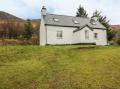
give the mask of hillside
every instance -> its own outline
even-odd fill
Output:
[[[0,89],[120,89],[120,53],[120,47],[109,46],[99,47],[90,47],[70,46],[49,46],[45,47],[35,46],[1,46],[0,49]]]
[[[0,23],[3,23],[9,21],[16,23],[18,23],[18,22],[22,25],[24,25],[26,21],[27,20],[24,20],[20,18],[6,12],[0,11]],[[34,27],[40,24],[40,19],[31,19],[31,21],[33,25],[33,27]]]
[[[17,17],[6,12],[0,11],[0,20],[12,20],[19,21],[23,21],[23,19]]]
[[[40,25],[40,21],[42,20],[39,19],[33,19],[31,20],[32,22],[33,27],[35,27]]]
[[[120,30],[120,25],[111,25],[110,27],[111,31],[112,31],[116,32]]]

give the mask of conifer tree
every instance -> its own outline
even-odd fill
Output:
[[[85,9],[83,9],[85,8],[80,5],[76,14],[76,17],[88,17],[88,15]]]

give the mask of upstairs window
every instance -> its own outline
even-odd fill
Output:
[[[88,40],[89,38],[89,31],[87,30],[85,30],[85,39]]]
[[[74,21],[75,24],[79,24],[79,22],[75,20]]]
[[[72,18],[73,23],[78,24],[80,23],[76,20],[74,19],[73,19]]]
[[[94,38],[97,39],[98,39],[98,33],[94,33]]]
[[[61,31],[57,31],[57,37],[58,39],[62,39],[63,35],[63,32]]]
[[[59,22],[59,19],[55,18],[52,19],[56,22]]]
[[[91,19],[91,23],[92,25],[96,25],[96,21],[93,19]]]

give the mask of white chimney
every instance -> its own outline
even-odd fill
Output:
[[[41,11],[41,15],[44,16],[46,16],[47,10],[45,7],[46,6],[43,6]]]

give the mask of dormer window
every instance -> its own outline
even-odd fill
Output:
[[[52,19],[56,22],[59,22],[59,19],[55,18]]]
[[[73,23],[78,24],[80,23],[76,20],[74,19],[73,19],[72,18]]]
[[[74,23],[76,24],[80,23],[76,20],[74,20]]]
[[[92,25],[96,25],[98,20],[98,17],[94,16],[90,18],[92,19],[90,21]]]
[[[96,25],[96,21],[93,19],[91,19],[91,23],[92,25]]]
[[[72,21],[76,24],[78,24],[80,23],[76,20],[74,20]]]

